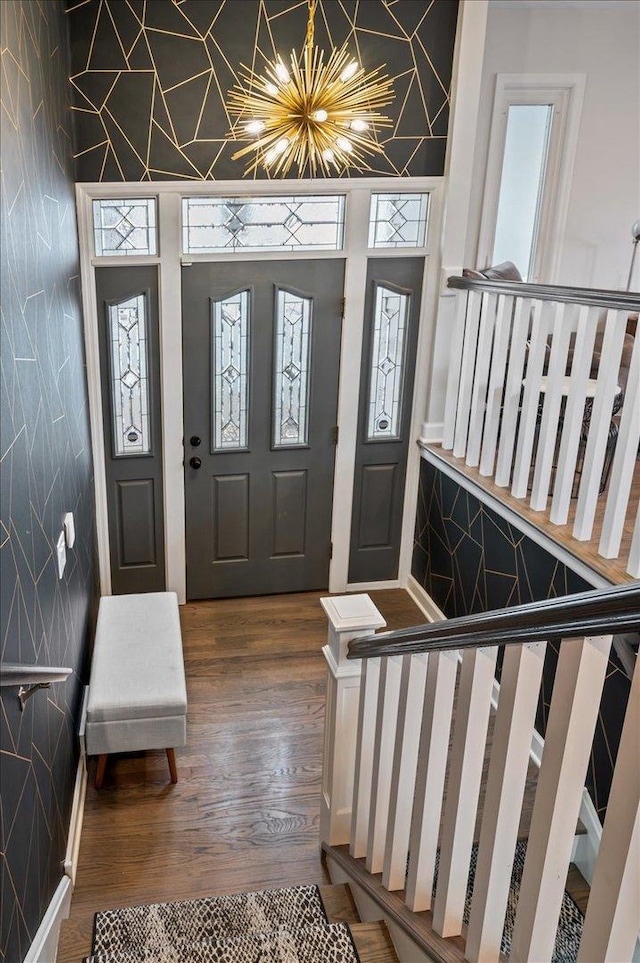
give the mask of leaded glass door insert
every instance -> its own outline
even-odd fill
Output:
[[[187,596],[191,599],[265,594],[328,588],[333,480],[344,264],[343,259],[287,261],[196,263],[183,267],[183,344],[187,550]]]
[[[308,436],[308,412],[309,358],[312,306],[312,299],[292,291],[279,289],[277,293],[275,325],[274,374],[274,410],[273,414],[274,432],[273,444],[275,448],[307,445]]]
[[[213,428],[213,451],[240,450],[247,447],[248,389],[248,351],[250,320],[250,290],[243,290],[221,300],[212,301],[212,338],[213,401],[211,417]]]

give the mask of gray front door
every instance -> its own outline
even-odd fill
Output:
[[[196,263],[183,267],[183,334],[186,514],[187,542],[187,595],[189,599],[253,595],[321,589],[328,587],[344,261],[332,260]]]

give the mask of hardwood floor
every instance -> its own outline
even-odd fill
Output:
[[[325,883],[328,878],[320,860],[318,827],[324,719],[325,663],[320,649],[326,640],[326,621],[318,600],[323,592],[297,595],[191,603],[181,608],[188,695],[188,746],[176,751],[179,783],[169,783],[165,751],[109,757],[103,787],[98,793],[93,786],[95,759],[91,762],[78,871],[69,925],[87,950],[95,910],[145,902],[174,900],[298,883]],[[403,590],[370,592],[392,629],[424,622],[424,617]],[[80,957],[59,957],[59,963]]]

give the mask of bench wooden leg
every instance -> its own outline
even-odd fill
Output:
[[[103,782],[106,768],[107,758],[107,754],[101,754],[98,759],[98,761],[95,779],[95,786],[96,790],[101,789]]]
[[[177,767],[176,765],[175,752],[173,748],[167,748],[166,751],[167,757],[170,773],[171,783],[176,784],[178,781]]]

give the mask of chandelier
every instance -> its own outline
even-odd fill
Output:
[[[295,164],[299,177],[308,169],[313,177],[320,172],[326,176],[350,167],[360,171],[370,169],[366,160],[367,155],[385,153],[374,137],[378,127],[390,127],[392,122],[377,111],[393,101],[394,95],[391,78],[382,73],[384,66],[367,72],[349,53],[346,42],[340,49],[333,48],[325,65],[323,51],[314,45],[314,16],[318,0],[308,0],[308,21],[305,43],[301,59],[292,50],[289,67],[279,56],[268,64],[264,76],[242,65],[241,79],[244,86],[236,85],[228,94],[228,109],[235,119],[229,138],[251,141],[233,155],[233,160],[249,156],[245,174],[252,174],[261,166],[274,176],[285,176]]]

